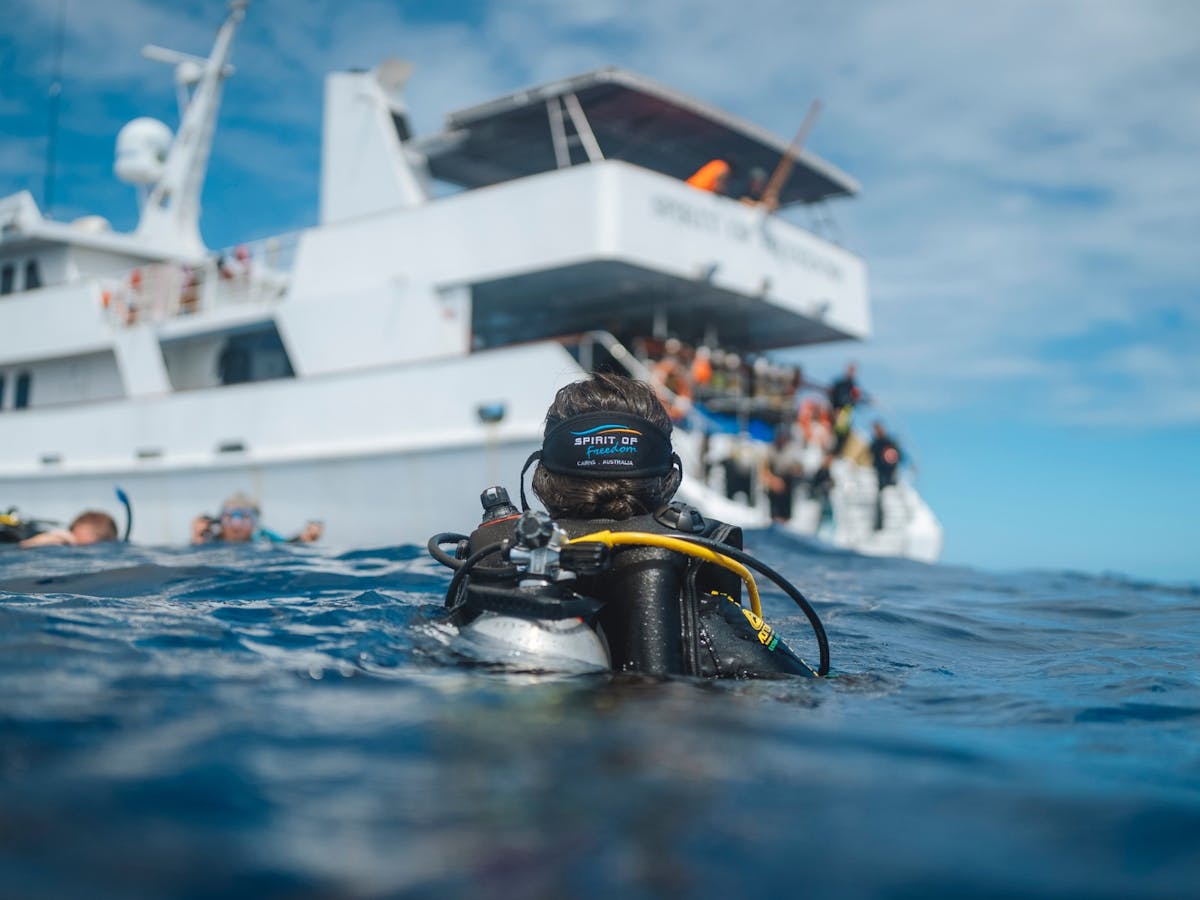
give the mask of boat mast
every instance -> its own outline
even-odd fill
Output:
[[[199,232],[200,200],[224,79],[233,70],[228,64],[233,35],[244,17],[249,0],[231,0],[229,16],[220,29],[209,57],[205,59],[152,46],[143,49],[143,54],[152,59],[175,64],[177,83],[196,85],[182,114],[180,126],[164,164],[163,175],[153,188],[142,210],[137,230],[139,236],[171,252],[194,257],[204,256],[206,249]]]

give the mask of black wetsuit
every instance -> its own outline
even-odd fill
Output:
[[[52,523],[43,522],[36,520],[23,520],[16,516],[15,511],[11,511],[4,517],[6,521],[0,521],[0,544],[7,543],[18,543],[43,532],[52,527]]]
[[[834,418],[834,444],[831,452],[836,456],[841,454],[848,439],[851,430],[853,410],[862,395],[852,375],[846,375],[834,382],[829,389],[830,403]]]
[[[829,465],[822,465],[810,478],[808,484],[809,497],[819,503],[821,508],[820,522],[822,523],[832,516],[832,508],[830,496],[834,486],[832,474]]]
[[[845,406],[852,406],[857,403],[860,393],[854,378],[850,376],[844,376],[832,384],[829,389],[830,403],[833,410],[838,410]]]
[[[878,478],[880,488],[894,485],[896,481],[896,475],[901,457],[901,453],[897,444],[887,435],[874,438],[870,446],[873,462]]]
[[[897,472],[901,458],[901,453],[899,447],[889,435],[875,436],[870,446],[873,463],[878,479],[878,491],[876,497],[876,509],[875,530],[880,530],[883,526],[882,493],[883,489],[895,485],[897,478]]]

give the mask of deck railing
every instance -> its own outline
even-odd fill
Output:
[[[147,321],[160,322],[222,308],[277,302],[287,293],[299,232],[236,246],[212,255],[201,266],[189,266],[172,263],[154,263],[130,269],[123,278],[106,279],[102,285],[102,301],[111,322],[119,326],[129,326]]]

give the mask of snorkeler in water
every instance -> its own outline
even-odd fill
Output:
[[[323,525],[316,521],[309,521],[300,533],[291,538],[287,538],[261,525],[261,512],[258,504],[246,494],[236,493],[225,500],[218,517],[198,516],[192,522],[192,544],[261,542],[280,543],[308,543],[317,541],[323,534]]]
[[[485,521],[469,538],[450,534],[434,535],[429,546],[434,557],[457,570],[446,597],[451,623],[465,629],[482,627],[555,655],[585,655],[592,663],[601,658],[612,670],[650,674],[725,677],[826,674],[829,650],[818,617],[795,588],[741,550],[741,529],[707,518],[684,504],[671,502],[682,481],[681,466],[671,447],[671,420],[650,386],[616,375],[597,375],[561,388],[547,412],[543,444],[525,466],[535,463],[531,486],[547,513],[523,513],[509,504],[502,487],[484,491]],[[805,611],[818,638],[822,659],[815,670],[795,654],[763,619],[751,567],[774,579]],[[597,636],[601,651],[593,651],[573,629],[570,642],[542,626],[563,621],[585,622]],[[460,540],[456,559],[439,548],[453,539]],[[750,610],[739,602],[743,584],[751,596]],[[518,621],[543,622],[520,630]]]
[[[81,546],[118,540],[117,525],[111,516],[101,511],[88,510],[76,517],[66,529],[52,528],[32,535],[20,541],[18,546],[23,549],[28,549],[47,546]]]

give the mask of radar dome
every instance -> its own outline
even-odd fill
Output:
[[[93,234],[107,233],[112,231],[111,223],[103,217],[98,215],[88,215],[76,219],[71,222],[71,226],[80,231]]]
[[[114,170],[118,178],[125,182],[140,185],[151,185],[157,182],[162,175],[163,167],[173,136],[171,129],[161,121],[146,117],[141,117],[128,122],[118,134]]]

